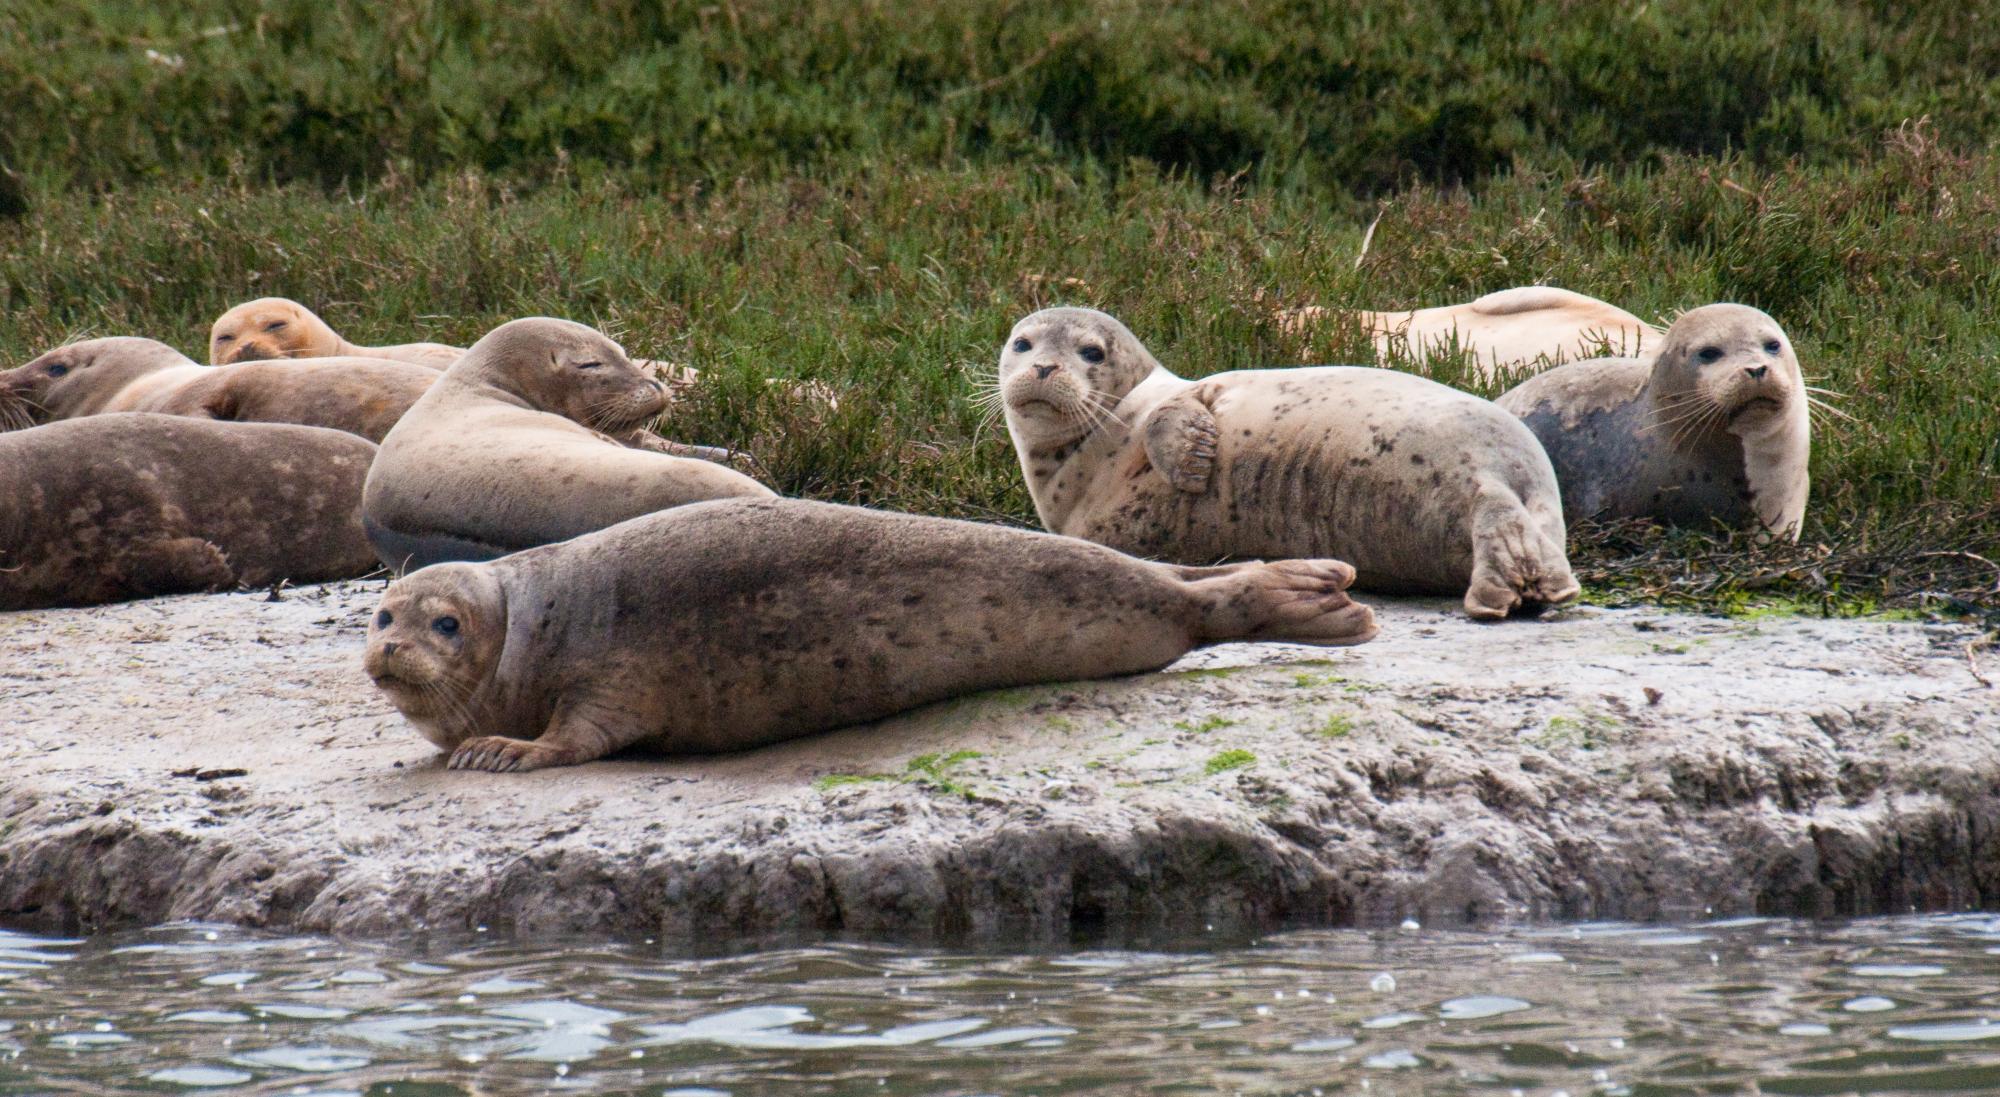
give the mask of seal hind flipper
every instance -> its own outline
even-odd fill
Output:
[[[1236,640],[1277,640],[1327,645],[1346,645],[1367,642],[1378,633],[1371,609],[1353,601],[1344,593],[1355,578],[1355,569],[1342,561],[1327,559],[1296,559],[1202,568],[1176,568],[1182,578],[1189,581],[1201,613],[1196,635],[1203,643]]]
[[[1505,485],[1484,477],[1473,508],[1473,573],[1463,603],[1469,616],[1480,619],[1501,619],[1516,609],[1545,607],[1569,601],[1580,592],[1560,541],[1552,541],[1517,493]]]
[[[1200,389],[1188,389],[1157,406],[1146,416],[1143,424],[1144,448],[1153,467],[1177,490],[1197,494],[1205,492],[1210,484],[1219,436],[1219,427],[1211,410],[1200,398]]]

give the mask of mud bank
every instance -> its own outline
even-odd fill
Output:
[[[364,624],[380,582],[297,589],[276,603],[254,594],[170,598],[97,609],[0,614],[0,922],[85,929],[187,918],[359,935],[476,927],[628,933],[691,941],[735,934],[835,931],[916,939],[1048,939],[1083,930],[1128,934],[1400,919],[1635,917],[1755,911],[1826,915],[2000,902],[2000,695],[1975,677],[1962,628],[1924,624],[1779,618],[1744,620],[1582,607],[1538,621],[1474,626],[1441,602],[1375,601],[1385,628],[1379,642],[1353,649],[1237,644],[1201,652],[1159,675],[984,694],[862,728],[740,755],[695,759],[622,758],[577,768],[507,776],[452,772],[374,693],[357,666]]]

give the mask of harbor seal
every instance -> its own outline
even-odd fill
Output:
[[[736,750],[875,719],[951,696],[1010,686],[1157,670],[1197,646],[1235,639],[1357,644],[1376,634],[1372,611],[1344,595],[1353,570],[1338,561],[1300,560],[1193,569],[1141,561],[1087,542],[1005,527],[799,500],[746,499],[700,503],[635,518],[596,533],[484,563],[443,564],[412,572],[388,587],[370,626],[363,666],[386,696],[459,770],[520,771],[585,762],[633,745],[674,753]]]
[[[220,364],[279,359],[302,359],[326,357],[366,357],[402,361],[443,371],[466,352],[466,348],[427,342],[371,347],[359,346],[346,340],[303,304],[284,298],[263,298],[236,306],[217,319],[211,329],[210,362]],[[648,359],[629,359],[632,363],[673,387],[687,387],[699,378],[699,371],[675,363]]]
[[[359,503],[362,484],[377,447],[361,437],[322,428],[277,424],[225,423],[141,413],[116,413],[58,422],[0,435],[0,610],[87,605],[156,595],[357,577],[380,567],[362,532]]]
[[[1456,347],[1465,357],[1475,376],[1484,381],[1493,381],[1499,371],[1610,354],[1637,355],[1659,342],[1662,330],[1607,302],[1552,286],[1525,286],[1492,292],[1468,303],[1403,311],[1351,313],[1372,339],[1383,361],[1412,361]],[[1296,333],[1321,320],[1329,310],[1307,306],[1281,315],[1281,326]]]
[[[1796,541],[1809,494],[1810,418],[1805,383],[1790,339],[1774,319],[1754,307],[1724,303],[1694,309],[1677,317],[1653,358],[1596,359],[1565,365],[1539,375],[1499,397],[1499,405],[1519,416],[1541,441],[1556,469],[1567,519],[1644,517],[1679,525],[1756,525]]]
[[[210,327],[210,362],[220,365],[263,360],[332,357],[382,358],[428,366],[442,371],[464,353],[462,348],[426,342],[367,347],[348,342],[306,306],[287,298],[269,297],[242,303],[223,313]]]
[[[1336,557],[1355,565],[1357,589],[1389,593],[1463,593],[1466,612],[1479,619],[1566,601],[1580,590],[1564,555],[1565,530],[1554,472],[1531,432],[1490,402],[1407,373],[1360,367],[1289,368],[1225,373],[1190,382],[1165,370],[1121,322],[1094,309],[1056,308],[1035,313],[1015,325],[999,358],[999,396],[1036,509],[1045,527],[1142,556],[1189,564],[1248,557]]]
[[[363,493],[365,525],[384,562],[400,570],[448,560],[481,560],[591,532],[641,514],[701,500],[775,494],[752,478],[709,461],[629,448],[613,438],[656,416],[666,404],[666,386],[636,369],[616,343],[587,326],[557,319],[531,318],[505,323],[487,334],[443,375],[387,435]]]
[[[340,429],[379,443],[393,426],[442,375],[437,371],[414,363],[382,359],[339,357],[296,362],[254,362],[208,367],[169,390],[141,402],[136,410],[230,421],[290,423]]]
[[[37,424],[104,413],[141,410],[146,403],[207,372],[211,368],[197,364],[166,343],[138,337],[111,337],[79,341],[57,347],[13,369],[0,371],[0,429],[19,429]]]
[[[436,370],[404,362],[367,358],[327,358],[298,362],[255,362],[213,367],[193,362],[169,345],[145,338],[119,337],[84,341],[59,347],[13,370],[0,371],[0,424],[18,427],[97,414],[136,411],[233,421],[291,423],[343,430],[379,442],[393,424],[440,375]]]

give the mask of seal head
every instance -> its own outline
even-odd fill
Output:
[[[319,317],[300,303],[286,298],[271,297],[254,300],[231,308],[213,323],[210,336],[210,361],[217,365],[266,360],[337,356],[349,353],[346,343]]]
[[[1805,415],[1804,380],[1789,339],[1775,320],[1760,310],[1740,304],[1713,304],[1689,311],[1674,322],[1657,357],[1650,382],[1660,428],[1673,436],[1692,439],[1702,432],[1724,430],[1745,439],[1783,430],[1794,413]]]
[[[1071,445],[1105,423],[1122,399],[1162,366],[1121,321],[1097,310],[1063,307],[1040,310],[1016,323],[1003,346],[999,362],[999,390],[1012,434],[1028,450],[1040,452]]]
[[[472,732],[460,726],[475,696],[487,685],[499,663],[507,632],[506,596],[502,585],[490,571],[461,563],[443,563],[416,571],[389,586],[370,624],[363,666],[375,685],[435,744],[449,749]]]
[[[528,408],[553,413],[597,431],[615,435],[658,417],[669,404],[666,384],[638,369],[617,343],[587,325],[553,318],[524,318],[498,326],[476,343],[449,376],[457,383],[490,390],[488,394]]]
[[[197,365],[171,346],[154,340],[134,337],[112,337],[79,341],[59,346],[14,369],[0,372],[0,429],[14,429],[111,410],[128,410],[111,406],[120,393],[140,379],[166,369]]]

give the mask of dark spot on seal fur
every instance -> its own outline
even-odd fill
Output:
[[[1411,464],[1419,466],[1426,464],[1425,458],[1417,454],[1412,454],[1410,458]]]

